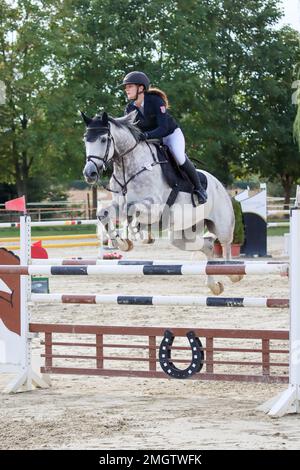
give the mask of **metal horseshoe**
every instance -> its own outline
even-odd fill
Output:
[[[160,345],[159,352],[159,360],[161,367],[166,374],[173,378],[184,379],[190,377],[201,370],[203,366],[204,357],[204,353],[202,344],[199,338],[196,336],[194,331],[189,331],[186,335],[189,341],[191,347],[192,355],[192,360],[189,366],[185,369],[180,369],[176,367],[173,363],[171,359],[171,348],[175,337],[171,330],[165,330],[164,337]]]

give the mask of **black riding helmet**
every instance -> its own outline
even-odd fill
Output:
[[[146,91],[148,90],[150,85],[150,81],[148,77],[145,73],[137,71],[134,71],[129,73],[125,76],[121,85],[122,86],[128,84],[144,85]]]

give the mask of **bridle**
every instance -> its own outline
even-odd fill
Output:
[[[118,193],[122,192],[123,196],[125,196],[128,190],[127,185],[136,177],[143,172],[147,170],[151,170],[153,166],[163,163],[167,163],[167,161],[163,162],[156,160],[155,156],[148,142],[146,142],[149,148],[154,161],[154,162],[143,167],[138,172],[131,176],[126,180],[125,169],[124,157],[131,152],[137,147],[140,142],[136,141],[135,145],[119,155],[116,151],[116,147],[114,138],[110,130],[110,126],[107,127],[103,126],[97,127],[87,127],[87,130],[95,130],[100,129],[106,133],[107,131],[107,140],[108,140],[105,152],[104,157],[101,157],[93,155],[89,155],[85,160],[94,164],[97,173],[98,181],[101,177],[97,164],[94,160],[98,160],[102,162],[104,171],[107,167],[110,148],[112,142],[114,147],[114,152],[112,158],[109,160],[112,161],[116,158],[122,161],[122,169],[124,184],[119,181],[114,174],[112,176],[116,182],[121,188],[121,191],[116,191],[109,188],[103,185],[103,187],[109,191],[114,193]]]
[[[110,147],[111,146],[111,142],[113,142],[115,149],[115,144],[114,139],[110,131],[110,127],[99,126],[97,127],[87,127],[87,131],[90,130],[98,130],[107,131],[107,136],[108,134],[107,140],[108,140],[105,152],[104,157],[101,157],[93,155],[89,155],[86,159],[87,162],[90,162],[94,164],[96,169],[97,174],[98,178],[100,175],[98,167],[94,160],[100,160],[103,164],[103,169],[105,170],[107,165]]]
[[[101,157],[93,155],[89,155],[86,160],[88,162],[92,162],[95,166],[97,173],[98,178],[100,175],[98,168],[94,160],[99,160],[103,163],[103,167],[104,171],[106,170],[108,161],[109,153],[111,145],[112,141],[113,142],[114,148],[114,152],[111,161],[115,158],[113,157],[121,158],[123,157],[135,149],[138,144],[138,142],[136,142],[134,146],[125,152],[121,154],[117,154],[116,150],[115,141],[113,135],[111,134],[110,127],[98,126],[100,127],[87,127],[87,130],[95,130],[100,129],[107,132],[107,144],[104,156],[105,157]]]

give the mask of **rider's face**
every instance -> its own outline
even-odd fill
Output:
[[[127,96],[128,99],[131,100],[136,99],[138,88],[139,88],[138,85],[132,84],[126,84],[125,87],[125,92]]]

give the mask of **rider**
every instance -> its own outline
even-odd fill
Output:
[[[187,176],[194,187],[193,192],[197,197],[200,204],[204,204],[207,199],[207,194],[205,190],[202,186],[195,167],[185,154],[185,139],[182,131],[174,119],[167,110],[169,106],[168,99],[165,93],[159,89],[150,87],[150,81],[146,73],[135,71],[127,74],[124,78],[122,83],[125,87],[125,91],[129,100],[131,100],[127,105],[125,109],[125,115],[136,110],[138,114],[138,127],[142,130],[141,140],[152,139],[162,139],[164,144],[167,145],[174,156],[178,164]]]

